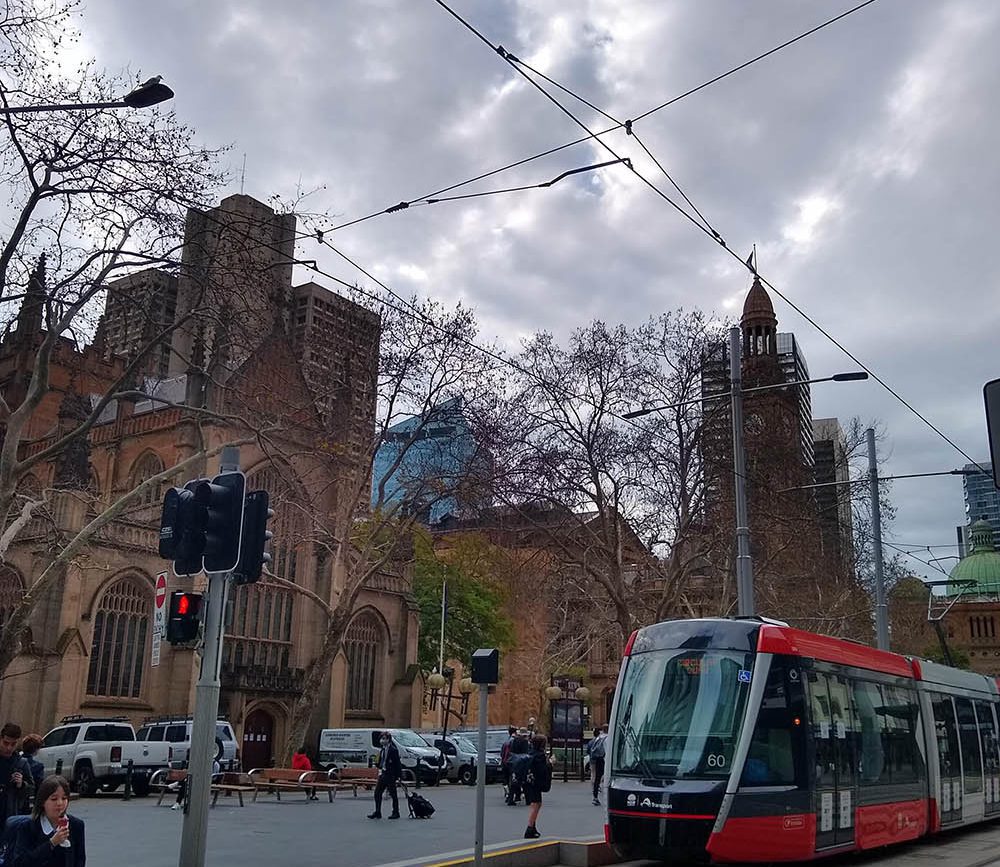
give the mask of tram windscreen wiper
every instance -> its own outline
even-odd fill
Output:
[[[624,717],[618,724],[618,728],[630,742],[636,757],[635,763],[647,778],[653,778],[654,776],[647,762],[643,757],[638,738],[630,724],[632,708],[633,697],[629,697],[629,702]]]

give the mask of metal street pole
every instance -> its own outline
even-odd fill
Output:
[[[730,385],[734,463],[735,510],[737,551],[736,562],[736,572],[739,616],[750,617],[754,615],[753,580],[752,561],[750,551],[750,532],[748,524],[746,482],[746,463],[744,439],[741,369],[741,328],[734,326],[729,332]]]
[[[209,809],[212,765],[215,751],[215,732],[221,687],[220,678],[225,609],[231,572],[208,573],[207,609],[204,624],[204,637],[200,675],[196,688],[196,698],[188,765],[187,787],[189,802],[184,816],[179,861],[179,867],[204,867],[206,854],[208,813]],[[226,472],[239,470],[239,448],[227,446],[222,453],[219,470]]]
[[[869,466],[869,475],[872,523],[872,534],[875,576],[876,616],[876,647],[885,651],[890,648],[886,594],[884,579],[879,489],[875,433],[873,428],[868,428],[866,432]]]
[[[481,683],[479,694],[479,727],[476,782],[475,848],[475,867],[482,867],[483,861],[486,778],[486,752],[487,722],[488,718],[487,707],[489,688],[488,683]]]

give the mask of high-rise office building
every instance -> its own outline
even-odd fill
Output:
[[[992,464],[988,459],[975,464],[967,464],[963,469],[967,474],[963,476],[963,489],[966,518],[966,524],[958,529],[961,556],[972,547],[966,529],[977,520],[985,520],[992,526],[994,535],[994,543],[1000,546],[1000,491],[994,485],[992,474]],[[986,469],[986,473],[980,472],[980,467]]]
[[[814,438],[813,448],[814,460],[814,483],[825,487],[816,487],[814,495],[820,523],[822,540],[825,551],[840,559],[848,558],[853,547],[853,526],[849,480],[849,467],[845,450],[844,434],[837,418],[826,418],[813,420]]]

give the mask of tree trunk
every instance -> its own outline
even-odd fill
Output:
[[[344,635],[352,617],[352,605],[346,611],[337,606],[331,619],[319,653],[306,669],[302,692],[295,701],[290,715],[288,731],[281,757],[281,766],[286,767],[290,766],[292,754],[304,743],[306,733],[325,678],[330,673],[331,667],[341,646]]]

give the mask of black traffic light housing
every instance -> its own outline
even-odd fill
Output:
[[[202,594],[183,591],[174,591],[171,595],[166,630],[166,638],[169,643],[174,644],[188,643],[197,639],[199,630],[201,606],[203,598]]]
[[[203,480],[196,487],[194,493],[196,503],[204,507],[205,520],[204,568],[206,572],[224,572],[234,569],[239,562],[243,520],[245,485],[245,475],[238,470],[217,475],[211,482]]]
[[[271,561],[271,555],[266,550],[267,544],[273,535],[267,528],[267,523],[274,513],[269,506],[269,495],[267,491],[259,490],[246,494],[243,518],[243,530],[239,562],[233,572],[234,582],[238,585],[255,583],[260,579],[263,565]]]
[[[195,492],[199,485],[208,481],[201,478],[187,482],[184,488],[169,488],[164,497],[160,526],[159,555],[165,559],[173,560],[174,573],[179,577],[196,574],[202,571],[202,558],[205,547],[205,508],[196,498]]]

